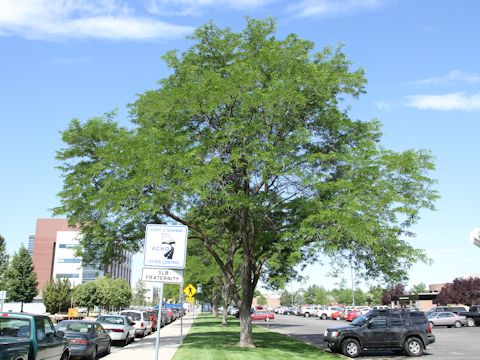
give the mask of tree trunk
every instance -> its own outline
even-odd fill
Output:
[[[218,294],[214,291],[212,291],[212,313],[217,319],[218,315]]]
[[[223,275],[222,278],[222,284],[221,288],[222,296],[223,309],[222,316],[222,326],[227,326],[228,324],[228,315],[227,311],[228,303],[228,280],[227,280],[225,275]]]
[[[239,347],[254,347],[252,331],[251,314],[250,310],[250,306],[244,306],[244,301],[242,301],[242,305],[239,310],[240,312],[240,338]]]
[[[21,305],[21,311],[23,314],[23,304],[24,304],[22,300]]]

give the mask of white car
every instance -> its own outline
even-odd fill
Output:
[[[123,310],[120,314],[128,317],[134,322],[134,326],[136,330],[136,335],[143,337],[148,334],[152,333],[152,324],[148,312],[141,310]]]
[[[317,311],[315,315],[320,318],[324,320],[330,318],[332,314],[338,311],[342,311],[343,313],[344,309],[342,307],[334,306],[330,306],[326,308],[322,308]]]
[[[307,306],[303,306],[300,311],[300,314],[305,317],[315,316],[317,313],[322,307],[318,305],[305,305]]]
[[[134,324],[129,317],[123,315],[111,314],[106,315],[102,315],[97,318],[96,322],[100,323],[103,327],[109,334],[112,341],[120,341],[126,345],[133,342],[136,334],[136,330]]]

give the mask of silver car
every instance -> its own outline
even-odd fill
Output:
[[[460,328],[462,326],[466,324],[466,317],[455,314],[451,312],[433,312],[428,315],[428,319],[432,327],[435,326],[443,326]]]
[[[129,317],[134,323],[136,331],[136,335],[142,337],[152,333],[152,323],[149,315],[147,311],[139,310],[124,310],[119,314]]]
[[[134,324],[127,316],[121,315],[111,314],[106,315],[102,315],[97,318],[96,322],[100,323],[103,327],[109,334],[112,341],[119,341],[126,345],[133,341],[135,337],[135,328]]]

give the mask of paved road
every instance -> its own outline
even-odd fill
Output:
[[[440,360],[454,360],[480,359],[480,327],[469,328],[463,327],[459,329],[442,327],[435,327],[433,331],[437,341],[433,344],[428,346],[425,359]],[[317,346],[324,347],[323,332],[328,327],[337,326],[347,323],[343,321],[327,320],[321,320],[317,318],[306,318],[289,315],[275,315],[275,320],[271,321],[268,325],[263,322],[256,322],[256,324],[267,326],[272,330],[298,339]],[[380,352],[367,352],[362,358],[362,360],[373,359],[371,360],[390,359],[411,359],[410,357],[393,355],[393,353],[388,351]]]

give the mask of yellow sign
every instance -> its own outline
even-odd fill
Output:
[[[186,288],[185,286],[184,292],[187,296],[188,297],[193,297],[197,292],[196,288],[191,284],[189,284]]]
[[[187,297],[187,302],[191,303],[189,304],[194,304],[195,300],[195,298],[193,297]]]
[[[78,308],[69,308],[68,311],[68,317],[78,317]]]

